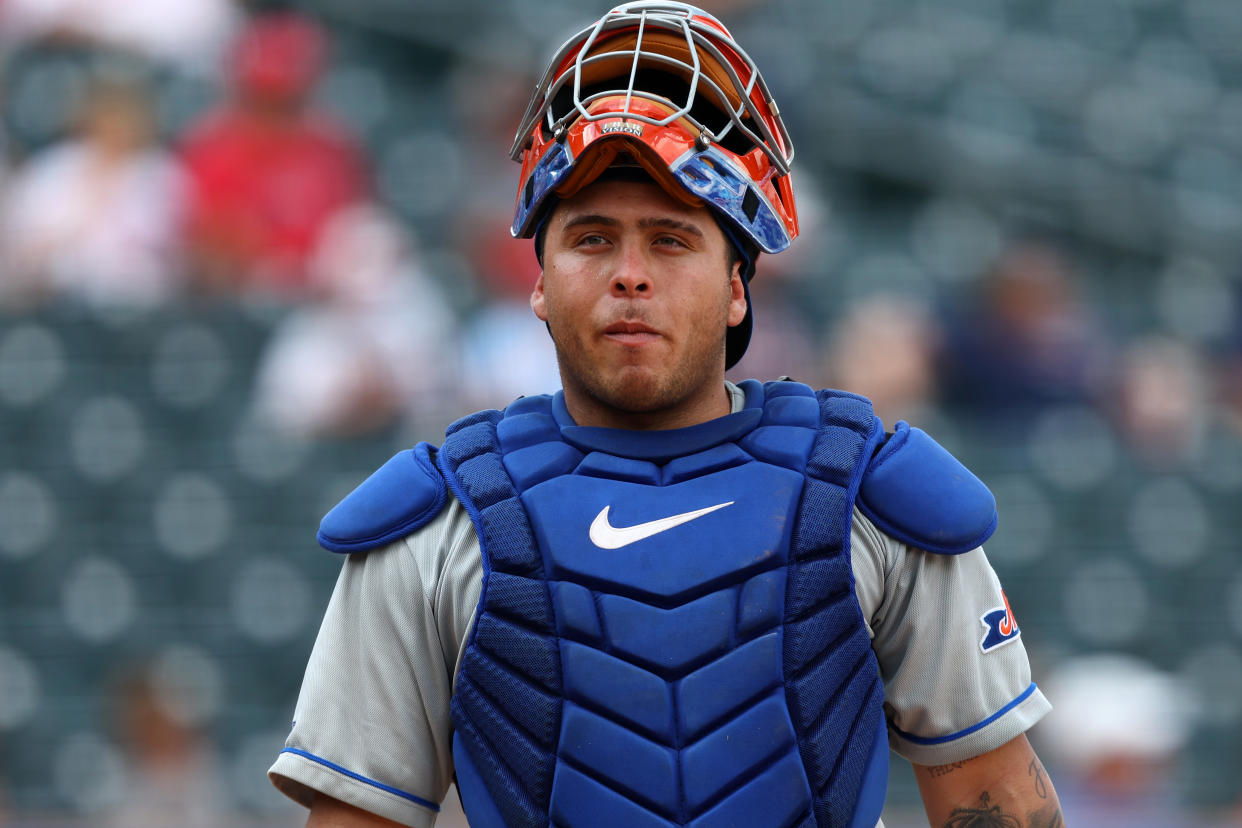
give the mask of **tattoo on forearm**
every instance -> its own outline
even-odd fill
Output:
[[[985,790],[981,795],[978,806],[969,808],[955,808],[941,828],[1023,828],[1021,822],[1015,817],[1003,812],[999,805],[991,805],[990,794]]]
[[[955,808],[941,828],[1064,828],[1064,823],[1060,808],[1054,805],[1043,811],[1031,813],[1025,823],[1015,816],[1005,812],[1000,805],[992,804],[990,794],[986,791],[981,794],[977,807]]]
[[[1044,779],[1044,769],[1037,759],[1033,759],[1028,769],[1028,775],[1034,776],[1035,793],[1042,799],[1047,799],[1048,795],[1048,791],[1046,783]]]
[[[944,776],[963,767],[966,763],[963,761],[937,766],[927,766],[927,772],[931,777],[936,778]]]

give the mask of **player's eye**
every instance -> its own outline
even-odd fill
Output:
[[[684,241],[677,237],[665,235],[656,238],[654,244],[658,246],[674,248],[679,247],[686,247]]]

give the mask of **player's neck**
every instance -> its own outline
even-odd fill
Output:
[[[648,410],[629,410],[616,407],[566,382],[564,389],[565,405],[577,425],[634,430],[665,430],[689,427],[727,415],[732,411],[732,399],[721,376],[719,381],[695,395],[670,406]]]

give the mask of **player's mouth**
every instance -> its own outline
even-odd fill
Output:
[[[656,329],[640,321],[621,320],[605,327],[602,332],[605,338],[626,346],[637,347],[656,341],[662,337],[661,333]]]

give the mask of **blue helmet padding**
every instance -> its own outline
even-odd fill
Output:
[[[702,199],[744,236],[766,253],[778,253],[788,248],[792,239],[763,192],[751,182],[726,155],[709,146],[703,151],[684,154],[669,170],[689,193]],[[555,189],[574,167],[576,161],[564,144],[555,144],[543,157],[529,176],[526,187],[519,196],[511,229],[512,236],[519,238],[533,236],[545,213],[544,205]]]
[[[405,536],[430,521],[444,506],[447,496],[446,484],[430,456],[431,445],[423,441],[412,449],[403,451],[391,458],[333,508],[321,521],[316,540],[325,548],[337,553],[351,553],[377,548]]]
[[[741,174],[734,163],[724,154],[710,146],[705,150],[683,156],[670,170],[688,191],[701,198],[730,220],[738,229],[766,253],[777,253],[787,249],[793,240],[762,191],[751,183],[748,177]]]
[[[984,483],[921,429],[910,427],[905,421],[897,423],[895,432],[874,456],[863,479],[857,503],[862,512],[880,529],[892,537],[913,547],[940,554],[961,554],[978,547],[991,536],[998,524],[995,499]]]
[[[543,219],[542,206],[549,195],[567,174],[572,170],[575,160],[564,143],[556,143],[540,160],[529,177],[524,191],[520,192],[510,233],[516,238],[520,238],[534,235],[534,224]]]

